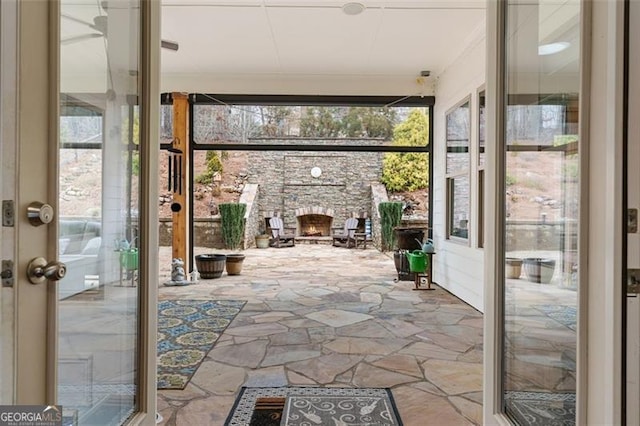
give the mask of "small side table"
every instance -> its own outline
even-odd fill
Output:
[[[363,232],[358,232],[354,233],[355,244],[355,248],[359,248],[359,243],[362,243],[362,249],[366,249],[367,238],[367,234]]]
[[[415,282],[414,280],[415,288],[412,290],[436,290],[430,286],[435,283],[432,281],[433,261],[433,255],[436,253],[426,253],[427,258],[428,266],[425,272],[421,273],[415,273]],[[426,280],[427,287],[425,288],[421,287],[422,283],[422,279]]]

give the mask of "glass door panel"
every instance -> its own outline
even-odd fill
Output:
[[[580,70],[580,2],[576,0],[561,2],[540,1],[524,2],[512,0],[507,7],[506,62],[505,160],[506,218],[504,231],[506,277],[504,282],[503,409],[514,422],[522,425],[575,423],[576,381],[577,302],[579,183],[578,117]]]
[[[138,410],[139,403],[139,330],[138,241],[139,181],[138,152],[139,122],[137,102],[140,92],[138,81],[140,37],[140,5],[138,0],[123,0],[104,2],[84,0],[62,0],[61,5],[60,28],[60,61],[59,232],[58,239],[60,259],[68,268],[67,276],[58,283],[58,403],[64,406],[65,424],[94,425],[120,425]]]

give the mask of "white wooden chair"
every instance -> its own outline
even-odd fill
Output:
[[[348,218],[345,222],[341,234],[332,234],[332,245],[337,246],[345,246],[348,248],[355,247],[356,243],[355,234],[357,230],[358,222],[358,218]]]
[[[271,232],[270,246],[279,248],[284,247],[293,247],[295,244],[295,228],[285,228],[282,218],[278,217],[272,217],[269,221],[269,229]],[[294,232],[286,232],[291,230]]]

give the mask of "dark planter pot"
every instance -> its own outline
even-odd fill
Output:
[[[206,279],[212,279],[221,277],[224,271],[227,256],[223,254],[205,254],[201,255],[196,255],[196,265],[201,278]]]
[[[245,254],[228,254],[226,257],[226,270],[228,275],[239,275],[241,271],[243,262],[245,258]]]
[[[422,247],[422,243],[424,236],[424,230],[419,228],[400,228],[398,227],[394,229],[394,233],[396,237],[397,248],[401,250],[407,250],[411,251],[416,250],[420,250]]]
[[[415,273],[410,271],[410,265],[406,255],[406,250],[396,250],[394,253],[394,262],[395,266],[398,276],[398,281],[415,281]]]
[[[555,271],[555,260],[544,258],[523,258],[523,268],[528,280],[533,282],[546,284],[550,283]]]

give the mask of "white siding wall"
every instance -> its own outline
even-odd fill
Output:
[[[436,103],[434,109],[434,181],[430,183],[434,188],[433,236],[437,253],[434,257],[433,273],[435,282],[479,310],[483,311],[483,294],[484,254],[483,249],[478,248],[478,227],[483,225],[478,223],[478,93],[485,80],[485,35],[481,34],[469,44],[468,48],[438,78],[435,89]],[[469,96],[471,105],[470,178],[470,194],[469,239],[468,244],[446,241],[446,180],[445,176],[446,164],[446,112]]]

